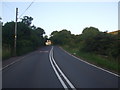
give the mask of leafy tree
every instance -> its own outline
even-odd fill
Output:
[[[96,53],[98,54],[107,56],[112,57],[116,59],[117,59],[118,55],[119,57],[118,52],[118,47],[117,49],[118,45],[116,42],[118,42],[117,37],[114,35],[110,34],[106,32],[100,32],[96,29],[92,29],[88,28],[84,30],[87,32],[83,32],[82,37],[83,43],[84,41],[83,46],[85,46],[81,49],[87,52],[91,52]]]
[[[34,25],[30,27],[32,28],[31,29],[35,30],[36,28],[36,26]]]
[[[48,37],[46,34],[44,37],[44,40],[45,42],[50,39]]]
[[[91,38],[98,34],[99,32],[99,30],[97,28],[93,27],[88,27],[90,28],[86,27],[82,32],[82,39],[85,39],[83,40],[90,38]]]
[[[35,29],[35,30],[39,37],[41,37],[42,35],[42,38],[45,33],[45,31],[41,28],[39,27]]]
[[[22,23],[27,24],[25,25],[30,26],[32,22],[33,18],[28,16],[24,16],[22,19]]]
[[[106,31],[107,32],[100,32],[98,28],[92,27],[87,27],[83,30],[82,34],[78,35],[71,34],[71,32],[64,29],[65,30],[57,31],[53,31],[51,34],[50,40],[51,39],[53,43],[53,44],[62,45],[64,45],[68,47],[69,48],[75,48],[83,51],[97,54],[110,57],[116,59],[117,61],[120,55],[119,52],[120,54],[120,47],[119,49],[120,43],[120,36],[119,31],[118,35],[114,35],[110,34]]]
[[[71,39],[71,32],[66,30],[67,29],[64,29],[58,32],[59,31],[53,31],[51,34],[51,38],[50,38],[54,44],[58,44],[62,45],[70,43],[69,42],[70,37]]]
[[[87,27],[82,31],[82,35],[81,33],[79,40],[81,39],[82,49],[84,51],[93,51],[94,48],[95,50],[93,43],[94,45],[95,40],[93,38],[97,35],[99,34],[97,33],[100,33],[98,29],[94,27]],[[92,49],[92,47],[93,47],[93,48]]]
[[[32,29],[31,29],[25,24],[21,22],[18,22],[17,35],[17,40],[24,40],[22,39],[27,40],[31,39],[30,38],[31,33]]]
[[[83,34],[86,33],[90,33],[95,34],[93,33],[97,34],[95,33],[99,32],[99,29],[94,27],[88,27],[90,28],[86,27],[82,32]]]
[[[7,44],[11,46],[12,48],[14,45],[14,29],[15,31],[14,27],[15,23],[13,22],[9,22],[5,23],[5,24],[2,29],[2,42]]]
[[[53,31],[50,36],[52,37],[56,35],[57,35],[58,31]]]
[[[33,19],[32,17],[24,16],[24,17],[21,22],[18,22],[17,25],[17,55],[22,55],[20,54],[26,53],[32,50],[34,50],[43,45],[44,45],[45,41],[44,36],[43,38],[43,34],[45,34],[45,33],[44,29],[40,28],[41,27],[32,26],[32,27],[30,26],[31,22]],[[8,22],[3,26],[2,33],[2,37],[3,37],[2,39],[3,45],[8,46],[10,46],[11,50],[15,49],[14,48],[14,41],[15,31],[14,26],[15,28],[15,22]]]

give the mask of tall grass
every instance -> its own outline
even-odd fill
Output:
[[[107,69],[116,73],[120,72],[120,65],[118,65],[118,62],[114,60],[110,60],[109,58],[104,58],[101,56],[94,53],[89,53],[81,51],[77,48],[71,48],[67,46],[62,46],[65,50],[74,55],[88,62],[96,65],[103,68]]]
[[[14,56],[14,51],[15,50],[11,49],[11,47],[5,44],[4,46],[3,44],[2,51],[2,60],[5,60],[9,58]],[[37,49],[30,47],[23,47],[21,48],[17,48],[17,52],[16,50],[17,56],[20,56],[26,54],[35,50]]]
[[[4,46],[2,48],[2,58],[3,60],[11,57],[11,51],[10,47]]]

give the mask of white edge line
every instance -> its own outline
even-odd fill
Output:
[[[30,55],[25,55],[27,56],[24,56],[20,58],[9,64],[0,69],[0,71],[1,71],[13,64],[20,61],[22,59]]]
[[[55,73],[57,76],[63,87],[66,89],[68,88],[65,84],[64,82],[58,73],[56,69],[53,64],[51,56],[52,52],[52,50],[51,48],[49,55],[50,62],[55,72]]]
[[[1,71],[10,66],[17,62],[18,62],[22,59],[26,57],[25,55],[24,57],[20,58],[13,62],[7,65],[0,69],[0,71]]]
[[[62,48],[60,47],[62,50],[71,56],[87,64],[97,68],[104,71],[109,73],[118,77],[120,77],[120,76],[114,73],[109,71],[97,66],[87,62],[88,61],[85,61],[69,53]]]
[[[72,83],[71,83],[65,75],[61,70],[57,64],[56,63],[54,57],[53,59],[53,54],[52,57],[53,61],[60,72],[64,78],[70,86],[70,87],[75,89],[76,90]]]

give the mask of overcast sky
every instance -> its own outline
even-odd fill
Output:
[[[50,35],[51,32],[57,30],[59,31],[63,29],[66,29],[71,31],[71,33],[76,34],[81,34],[83,29],[86,27],[88,27],[92,26],[97,28],[101,31],[105,31],[107,30],[110,32],[116,30],[118,30],[118,3],[116,2],[34,2],[28,10],[24,13],[22,17],[26,15],[29,16],[33,17],[33,19],[32,26],[33,24],[37,27],[40,27],[44,29],[47,35]],[[15,8],[18,7],[18,12],[19,10],[18,17],[19,17],[30,4],[32,2],[3,2],[1,3],[2,5],[2,20],[4,23],[12,21],[15,21]],[[20,21],[19,19],[18,21]]]

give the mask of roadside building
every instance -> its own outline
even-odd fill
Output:
[[[120,30],[118,30],[116,31],[108,32],[108,33],[116,35],[119,33],[120,33]]]

